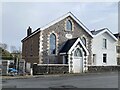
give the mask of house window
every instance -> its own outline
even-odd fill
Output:
[[[120,57],[118,57],[117,60],[117,64],[120,65]]]
[[[86,38],[84,37],[82,37],[82,41],[85,46],[86,46]]]
[[[34,55],[33,54],[32,44],[30,47],[30,56]]]
[[[103,63],[106,63],[107,61],[107,54],[103,54]]]
[[[56,35],[52,33],[50,36],[50,54],[56,54]]]
[[[96,54],[93,54],[93,65],[95,63],[96,59]]]
[[[106,49],[107,47],[107,39],[103,39],[103,48]]]
[[[66,27],[67,31],[72,31],[72,22],[69,20],[67,20]]]
[[[25,48],[25,58],[27,55],[27,51],[28,53],[26,45]]]
[[[82,54],[80,49],[78,48],[77,48],[74,53],[74,56],[77,57],[82,57]]]
[[[63,56],[63,64],[68,64],[68,56]]]
[[[116,46],[116,49],[117,53],[120,53],[120,46]]]

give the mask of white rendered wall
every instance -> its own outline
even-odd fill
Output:
[[[117,65],[116,56],[116,42],[108,33],[104,33],[95,37],[94,38],[92,42],[92,53],[95,54],[96,54],[96,59],[95,63],[94,63],[91,65],[102,66],[108,65],[107,66],[113,65]],[[107,39],[107,49],[104,49],[103,46],[103,38]],[[107,54],[107,62],[105,63],[103,63],[103,55],[104,53]]]

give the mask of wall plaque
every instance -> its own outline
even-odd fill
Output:
[[[65,37],[69,39],[72,39],[72,35],[70,34],[66,34]]]

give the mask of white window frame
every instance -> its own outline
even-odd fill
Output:
[[[103,53],[103,63],[107,63],[107,54],[105,53]],[[106,59],[106,62],[104,62],[104,57]],[[104,55],[105,55],[106,56],[104,56]]]
[[[96,62],[96,54],[93,54],[93,64],[97,63]]]
[[[103,38],[103,49],[107,49],[107,39]]]
[[[55,33],[51,33],[49,39],[49,55],[56,55],[57,51],[56,50],[56,38],[57,40],[56,35]],[[55,54],[51,53],[51,42],[50,44],[51,35],[55,35]]]

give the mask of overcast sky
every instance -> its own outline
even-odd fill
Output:
[[[82,2],[72,3],[74,2],[69,3],[67,2],[61,3],[57,3],[49,2],[51,3],[46,3],[38,2],[40,3],[34,2],[20,2],[12,2],[7,2],[2,4],[2,42],[8,44],[10,48],[10,46],[16,46],[17,48],[21,46],[21,41],[26,35],[26,29],[30,26],[32,27],[33,31],[40,27],[41,27],[58,18],[70,11],[71,12],[87,27],[91,30],[96,30],[107,27],[108,28],[114,33],[118,32],[118,3],[116,2],[110,2],[112,3],[104,2],[100,3],[100,2],[84,3]]]

